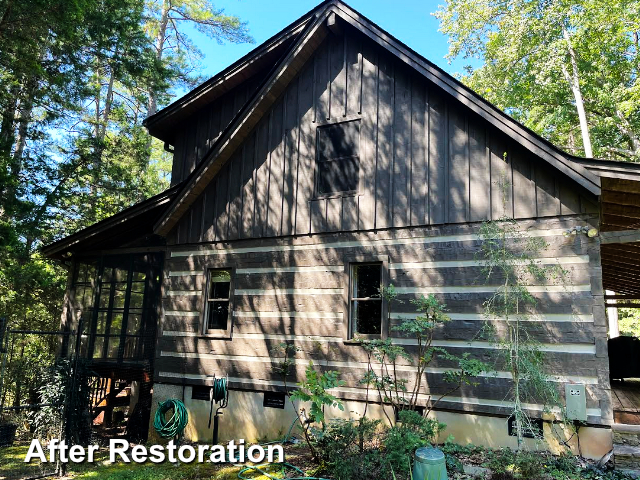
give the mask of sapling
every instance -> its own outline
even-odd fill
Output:
[[[282,356],[282,361],[273,365],[273,370],[282,376],[286,395],[289,399],[295,412],[306,442],[309,447],[314,459],[319,459],[311,437],[311,428],[313,423],[320,424],[323,433],[326,429],[325,406],[333,407],[343,411],[344,407],[338,398],[327,391],[344,385],[344,381],[339,380],[339,372],[335,371],[318,372],[314,367],[314,363],[310,361],[305,371],[305,379],[297,384],[297,389],[293,391],[289,390],[287,379],[295,362],[294,356],[301,350],[293,344],[281,343],[273,349],[272,353]],[[295,404],[295,400],[310,403],[308,415],[304,408],[299,411]]]
[[[512,387],[510,395],[513,406],[512,413],[515,423],[518,448],[522,446],[525,432],[537,433],[524,407],[527,401],[542,402],[546,409],[552,405],[560,408],[559,393],[544,371],[545,358],[539,343],[531,333],[531,322],[526,322],[526,315],[534,313],[537,301],[527,287],[533,282],[546,285],[553,281],[565,284],[567,272],[559,265],[544,265],[536,259],[549,246],[542,237],[533,237],[521,231],[517,222],[513,219],[505,216],[498,220],[485,222],[480,229],[481,251],[486,282],[492,285],[499,281],[496,291],[484,302],[484,312],[486,317],[485,330],[495,345],[499,363],[505,365],[512,377]],[[503,326],[502,332],[495,328],[495,319]]]
[[[423,388],[423,378],[428,367],[435,358],[439,357],[455,364],[457,368],[453,368],[444,372],[443,380],[452,386],[433,401],[428,389],[424,389],[429,398],[425,415],[429,414],[442,399],[459,389],[462,385],[472,383],[472,379],[489,368],[483,362],[470,358],[468,354],[457,356],[442,348],[433,346],[434,332],[450,319],[446,314],[446,307],[433,295],[419,297],[410,302],[416,307],[417,313],[415,317],[401,319],[398,325],[390,327],[392,332],[396,332],[401,336],[415,340],[416,344],[415,353],[409,353],[404,346],[395,343],[393,338],[374,340],[360,340],[367,355],[367,372],[360,383],[367,386],[367,403],[370,385],[377,390],[380,403],[392,405],[395,410],[415,410]],[[381,292],[387,302],[390,318],[393,304],[398,301],[395,288],[391,285]],[[399,375],[398,364],[402,359],[416,368],[408,377]],[[394,424],[384,409],[389,425]],[[412,381],[411,392],[406,386]],[[374,359],[378,363],[375,369],[373,364]]]

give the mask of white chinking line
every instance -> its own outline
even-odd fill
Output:
[[[320,318],[343,319],[343,311],[335,312],[324,312],[320,311],[316,312],[281,311],[265,312],[233,311],[233,317],[259,318]],[[521,316],[521,321],[536,322],[563,323],[570,323],[574,322],[583,323],[593,323],[593,316],[586,314],[582,315],[574,314],[530,314]],[[456,321],[502,321],[502,317],[487,317],[483,314],[479,313],[454,313],[448,312],[447,314],[450,319]],[[164,311],[165,316],[192,317],[200,317],[200,311]],[[392,320],[397,319],[414,319],[420,314],[416,313],[392,313]]]
[[[341,295],[345,292],[343,288],[275,288],[271,289],[234,289],[234,295],[260,296],[281,295]],[[444,294],[471,293],[493,293],[499,291],[501,286],[485,285],[487,286],[447,286],[417,287],[396,287],[396,292],[400,294],[426,294],[439,293]],[[586,292],[591,291],[591,287],[588,283],[584,285],[571,285],[567,286],[557,285],[535,285],[526,287],[530,293],[563,293]],[[198,296],[202,295],[202,290],[173,290],[166,293],[169,296]]]
[[[269,357],[258,357],[246,355],[213,354],[209,353],[161,351],[161,357],[187,358],[205,360],[217,360],[234,362],[255,363],[273,363],[273,359]],[[598,385],[598,378],[593,376],[554,375],[550,377],[552,381],[561,383],[565,382],[582,383],[590,385]],[[317,362],[319,366],[336,368],[359,369],[367,369],[367,362],[331,361],[325,360]],[[512,373],[503,371],[481,374],[481,377],[491,378],[512,379]],[[434,374],[442,374],[448,371],[458,371],[460,370],[435,367],[427,367],[424,372]],[[414,373],[416,366],[407,365],[400,365],[395,367],[396,371]],[[294,364],[306,367],[309,363],[309,359],[291,359]]]
[[[198,250],[193,250],[171,251],[171,257],[190,257],[210,255],[219,255],[267,252],[301,251],[312,250],[347,248],[373,246],[420,244],[442,243],[447,242],[478,241],[481,238],[476,234],[461,234],[457,235],[398,238],[370,240],[362,240],[344,241],[299,245],[279,245],[259,247],[224,248],[210,248]],[[562,235],[567,229],[547,229],[545,230],[538,229],[522,232],[535,237],[553,237]]]
[[[273,340],[286,341],[290,340],[299,341],[310,341],[324,343],[344,343],[343,337],[311,336],[287,334],[278,334],[248,333],[246,334],[233,334],[233,339],[260,340]],[[561,353],[587,354],[596,355],[596,348],[595,344],[580,343],[570,344],[548,344],[542,343],[539,348],[541,351]],[[433,340],[432,345],[434,346],[454,348],[471,348],[495,350],[501,348],[491,342],[485,341],[449,340]],[[172,337],[197,337],[202,335],[196,332],[163,331],[163,336]],[[398,338],[394,338],[392,343],[400,345],[417,345],[417,340],[413,339]]]
[[[450,396],[442,398],[441,403],[456,403],[483,406],[505,407],[509,408],[513,407],[513,402],[502,400],[483,399],[477,398],[455,397]],[[238,377],[228,377],[229,382],[238,383],[247,383],[252,385],[275,386],[283,387],[284,383],[280,381],[246,379]],[[190,374],[166,372],[160,371],[159,376],[167,378],[184,378],[192,380],[211,380],[210,376],[198,374]],[[365,390],[349,387],[339,387],[332,390],[333,392],[363,394]],[[545,407],[540,404],[524,403],[523,407],[529,410],[544,411]],[[602,413],[600,408],[587,408],[587,416],[601,417]],[[424,394],[418,394],[418,399],[427,401],[431,399],[431,396]],[[559,409],[551,409],[556,413],[560,413]]]
[[[527,314],[520,316],[519,320],[529,322],[554,323],[594,323],[593,315],[587,314]],[[447,312],[447,316],[452,320],[457,321],[486,321],[499,322],[504,321],[502,317],[488,316],[481,313],[453,313]],[[397,319],[401,320],[406,319],[414,319],[421,314],[415,313],[391,313],[391,320]],[[238,316],[244,316],[244,312],[237,312],[243,314]]]
[[[482,267],[486,263],[482,260],[451,260],[449,261],[407,262],[395,263],[389,263],[389,270],[423,269],[455,268],[468,267]],[[296,272],[302,273],[321,272],[340,272],[344,271],[344,265],[330,265],[326,266],[304,266],[282,267],[268,267],[242,268],[236,269],[235,273],[248,275],[255,274],[283,273]],[[559,265],[574,264],[589,264],[589,259],[587,255],[578,255],[580,256],[550,257],[537,258],[535,261],[545,265],[561,264]],[[190,270],[188,271],[173,271],[169,272],[169,277],[192,276],[204,276],[204,270]]]

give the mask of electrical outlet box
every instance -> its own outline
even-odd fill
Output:
[[[587,421],[586,400],[585,384],[565,384],[566,402],[566,411],[567,419],[570,420]]]

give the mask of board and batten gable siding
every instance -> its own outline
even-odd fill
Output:
[[[484,323],[483,304],[503,279],[496,277],[485,283],[479,253],[478,223],[384,230],[375,232],[345,232],[283,238],[252,239],[195,246],[170,246],[164,266],[163,320],[159,329],[156,353],[156,381],[168,383],[207,384],[212,376],[229,375],[231,387],[261,391],[282,388],[282,379],[272,368],[281,360],[272,350],[284,341],[291,342],[300,348],[288,382],[291,386],[304,377],[304,370],[311,359],[319,369],[338,370],[347,384],[335,391],[343,399],[364,399],[364,391],[359,381],[366,372],[366,355],[362,347],[345,342],[345,290],[348,283],[345,266],[355,256],[388,259],[389,282],[395,285],[403,302],[391,306],[392,325],[417,313],[409,300],[432,293],[446,304],[451,321],[436,330],[434,344],[458,354],[465,353],[493,364],[494,344],[478,335]],[[575,216],[521,221],[521,227],[531,235],[544,237],[549,246],[541,253],[540,262],[548,264],[560,262],[568,272],[570,281],[566,287],[533,281],[530,290],[538,300],[535,313],[527,317],[533,334],[545,352],[548,371],[564,396],[564,382],[586,383],[589,423],[608,425],[612,420],[608,374],[607,335],[600,270],[599,241],[583,235],[564,237],[561,232],[575,225],[597,224],[597,216]],[[233,330],[231,340],[214,339],[201,335],[206,269],[234,266]],[[476,385],[467,385],[442,401],[440,408],[505,415],[511,410],[505,402],[512,384],[507,368],[497,365],[498,373],[481,376]],[[424,384],[433,396],[449,390],[442,373],[453,364],[438,358],[427,370]],[[392,330],[390,336],[414,352],[411,339],[400,339]],[[494,320],[498,332],[505,332],[504,320]],[[398,370],[408,376],[412,368],[403,363]],[[540,405],[531,404],[526,407],[539,414]]]
[[[251,78],[234,88],[203,108],[176,127],[177,131],[174,148],[171,182],[171,186],[175,185],[185,179],[195,168],[204,157],[215,141],[238,113],[244,105],[249,97],[255,93],[262,80],[261,74]]]
[[[245,141],[178,223],[169,238],[170,243],[194,243],[304,234],[481,221],[506,215],[518,218],[532,218],[597,212],[596,200],[580,186],[542,160],[508,139],[506,135],[482,120],[457,101],[386,51],[356,32],[347,29],[344,35],[328,37]],[[316,130],[319,125],[357,119],[361,121],[360,158],[360,185],[358,194],[319,198],[315,196]],[[237,94],[224,97],[207,112],[194,116],[184,151],[189,153],[189,162],[182,162],[178,153],[180,141],[176,146],[176,165],[184,163],[188,172],[194,168],[195,158],[210,146],[223,127],[241,106],[244,90],[239,89]]]

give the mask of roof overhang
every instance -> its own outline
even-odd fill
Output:
[[[180,121],[190,116],[205,105],[210,103],[258,73],[273,68],[287,51],[296,38],[305,27],[313,16],[315,9],[294,22],[228,67],[169,105],[144,120],[143,125],[147,127],[151,135],[172,145],[175,140],[175,124]]]
[[[47,257],[57,259],[64,259],[81,252],[102,250],[121,247],[141,238],[147,238],[154,235],[153,225],[162,214],[179,190],[180,185],[176,185],[170,189],[124,210],[95,224],[43,247],[41,251]]]
[[[595,175],[604,178],[610,178],[636,181],[640,181],[640,164],[627,162],[601,160],[599,159],[591,159],[574,157],[574,161],[580,164]]]

